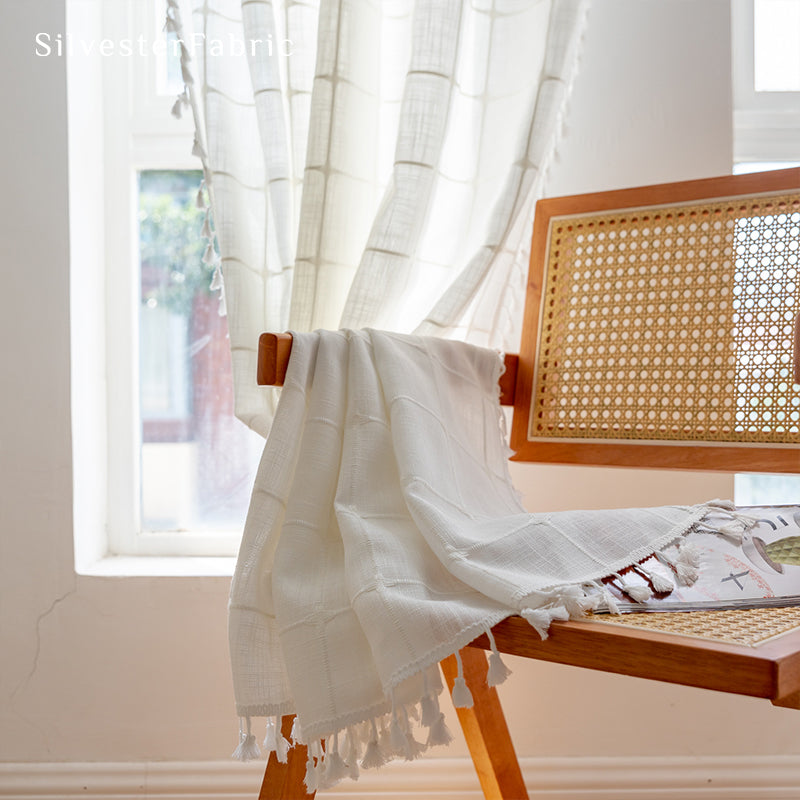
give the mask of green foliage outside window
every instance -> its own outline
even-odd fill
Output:
[[[150,306],[162,306],[177,314],[190,316],[193,299],[198,292],[208,293],[214,267],[203,262],[207,241],[200,235],[206,211],[197,207],[196,198],[202,175],[199,171],[143,171],[139,179],[139,240],[142,271],[142,291],[141,302]]]

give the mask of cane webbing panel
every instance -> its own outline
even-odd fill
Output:
[[[593,620],[674,634],[678,634],[753,646],[773,637],[800,627],[800,607],[792,607],[652,613],[632,613],[619,616],[594,616]]]
[[[535,370],[528,438],[736,443],[800,443],[800,389],[791,380],[794,319],[800,302],[800,193],[776,195],[552,218],[542,295],[539,353]]]

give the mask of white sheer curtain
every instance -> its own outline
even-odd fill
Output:
[[[233,355],[237,416],[265,435],[271,420],[270,394],[254,385],[257,337],[264,330],[371,327],[464,339],[488,346],[517,348],[534,201],[540,196],[574,73],[589,0],[168,0],[168,25],[181,42],[183,78],[188,87],[176,107],[189,106],[197,127],[196,152],[202,159],[218,243]]]

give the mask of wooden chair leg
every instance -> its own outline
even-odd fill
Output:
[[[530,800],[527,792],[497,691],[486,684],[486,677],[488,668],[486,654],[478,648],[466,647],[460,651],[464,672],[464,677],[475,701],[471,708],[457,708],[456,710],[486,800]],[[448,656],[440,665],[451,693],[457,674],[457,664],[455,656]]]
[[[275,752],[270,754],[259,796],[259,800],[313,800],[315,792],[308,793],[304,783],[307,758],[307,747],[303,745],[296,745],[288,750],[287,763],[283,764],[278,761]],[[295,715],[287,715],[282,718],[281,731],[284,737],[289,741]]]

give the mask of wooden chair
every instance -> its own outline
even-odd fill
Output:
[[[501,381],[502,402],[514,406],[511,440],[515,460],[586,464],[752,472],[800,472],[800,386],[794,385],[800,377],[800,168],[544,200],[537,204],[520,355],[506,355],[506,371]],[[646,614],[553,624],[549,639],[543,642],[524,619],[512,616],[492,629],[501,653],[768,699],[778,706],[800,708],[800,609],[784,609]],[[528,797],[497,693],[485,685],[487,638],[484,634],[461,652],[466,678],[476,701],[471,709],[456,709],[486,798],[512,800]],[[285,765],[270,757],[260,798],[307,798],[303,784],[305,748],[296,747]],[[259,384],[282,384],[292,346],[289,334],[263,334],[259,344]],[[450,690],[457,673],[454,656],[440,663]],[[733,619],[746,641],[736,643],[726,634]],[[282,727],[288,739],[292,718],[286,717]]]

